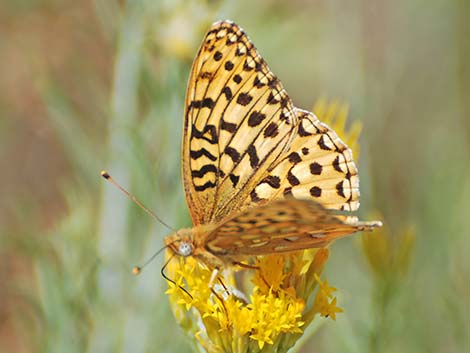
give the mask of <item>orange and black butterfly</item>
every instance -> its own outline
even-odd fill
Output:
[[[359,206],[359,180],[351,151],[328,126],[319,121],[313,113],[295,107],[278,79],[270,70],[242,29],[232,22],[224,21],[214,24],[208,32],[193,63],[186,96],[182,154],[184,191],[194,227],[190,229],[182,229],[167,237],[165,243],[176,255],[197,257],[210,266],[217,267],[249,257],[325,246],[334,240],[357,232],[381,226],[381,222],[359,222],[356,217],[346,216],[331,210],[356,211]]]

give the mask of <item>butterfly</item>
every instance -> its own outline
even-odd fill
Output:
[[[213,24],[207,33],[192,66],[186,95],[182,153],[182,173],[186,199],[194,227],[180,230],[165,238],[166,245],[178,256],[195,256],[216,269],[248,257],[323,247],[335,240],[358,231],[371,230],[382,225],[380,221],[360,222],[355,218],[333,210],[354,211],[359,207],[359,177],[350,150],[334,131],[324,124],[312,113],[295,107],[279,80],[271,71],[243,30],[233,22],[223,21]]]

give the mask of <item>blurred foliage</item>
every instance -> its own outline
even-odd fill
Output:
[[[319,97],[336,97],[350,104],[350,115],[362,123],[359,167],[364,215],[379,209],[388,228],[380,240],[363,239],[370,245],[360,248],[358,237],[335,243],[327,269],[328,277],[342,290],[340,301],[345,310],[334,325],[325,325],[297,351],[346,352],[470,352],[470,279],[468,201],[470,197],[470,3],[465,0],[341,1],[337,0],[189,1],[20,0],[0,3],[0,54],[2,58],[0,88],[0,190],[0,352],[178,352],[190,351],[170,312],[164,292],[166,284],[160,276],[158,260],[136,279],[129,270],[161,246],[165,230],[98,176],[103,167],[169,223],[177,227],[190,225],[180,178],[180,143],[184,96],[190,63],[207,27],[216,20],[230,18],[244,27],[299,107],[310,108]],[[413,225],[413,247],[406,247],[407,264],[402,271],[396,261],[408,225]],[[373,248],[380,249],[381,259],[371,257]]]

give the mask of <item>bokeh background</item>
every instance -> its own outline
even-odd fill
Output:
[[[0,352],[189,352],[189,346],[173,319],[164,292],[167,284],[159,275],[161,257],[138,278],[129,271],[160,247],[167,231],[99,177],[100,169],[107,169],[164,220],[178,228],[190,224],[180,180],[180,146],[185,88],[191,61],[209,24],[220,19],[232,19],[244,28],[299,107],[310,109],[323,96],[350,103],[350,122],[362,122],[359,165],[362,196],[361,218],[382,217],[387,227],[374,238],[357,236],[334,244],[326,272],[330,282],[339,289],[339,305],[346,309],[335,322],[328,320],[313,334],[309,333],[295,349],[302,352],[470,352],[470,209],[470,2],[465,0],[378,0],[211,1],[87,0],[83,1],[25,0],[0,3]]]

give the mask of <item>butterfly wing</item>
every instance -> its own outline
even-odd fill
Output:
[[[299,199],[310,199],[320,203],[326,208],[353,211],[359,208],[359,181],[357,170],[352,157],[352,152],[340,139],[335,132],[319,120],[313,113],[295,108],[298,118],[298,122],[295,128],[295,135],[288,148],[270,168],[251,194],[251,198],[244,203],[249,205],[256,201],[279,199],[287,197],[293,197]]]
[[[219,257],[254,256],[322,247],[339,238],[347,236],[359,231],[371,230],[381,226],[381,222],[359,222],[356,217],[348,217],[337,214],[325,208],[318,202],[308,200],[282,199],[247,209],[241,212],[218,225],[205,239],[205,246],[208,251]]]
[[[187,90],[182,152],[183,166],[183,180],[187,202],[194,225],[217,222],[229,215],[240,210],[262,178],[289,146],[297,125],[298,115],[280,82],[271,72],[246,35],[236,24],[226,21],[214,24],[207,34],[193,64]]]

